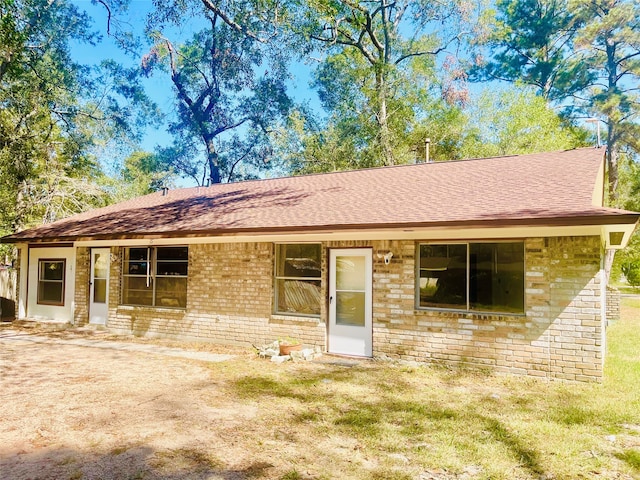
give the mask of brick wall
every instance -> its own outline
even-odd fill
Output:
[[[529,239],[525,242],[525,295],[526,315],[498,315],[420,310],[415,310],[415,260],[416,250],[414,242],[372,242],[374,250],[374,355],[400,359],[489,368],[494,371],[573,380],[599,380],[602,376],[602,354],[599,285],[600,246],[599,237],[577,237],[573,238]],[[389,251],[395,252],[388,266],[375,255]]]
[[[208,341],[233,345],[261,345],[281,337],[289,336],[301,339],[307,345],[325,345],[326,325],[317,318],[273,315],[273,256],[274,248],[272,243],[232,243],[222,244],[190,245],[189,250],[189,269],[187,291],[187,308],[183,311],[178,309],[119,306],[119,285],[121,262],[112,264],[109,326],[111,330],[142,335]]]
[[[600,316],[600,241],[598,237],[569,237],[565,238],[532,238],[525,241],[525,315],[500,315],[420,310],[415,308],[416,241],[368,241],[324,242],[322,252],[322,298],[327,298],[329,248],[370,247],[373,252],[373,356],[416,361],[487,368],[494,371],[573,380],[599,380],[602,376],[602,322]],[[305,344],[326,346],[327,304],[322,302],[320,319],[273,314],[273,283],[274,247],[272,243],[190,245],[187,309],[180,309],[119,306],[121,261],[112,262],[111,267],[109,328],[115,331],[144,335],[209,341],[237,345],[262,344],[283,336],[299,337]],[[390,251],[394,253],[388,265],[381,256]],[[120,256],[120,250],[114,248],[111,252]],[[76,286],[77,302],[81,300]]]
[[[607,285],[606,309],[606,313],[607,321],[615,321],[620,319],[620,291],[613,287]]]
[[[558,238],[550,239],[545,243],[548,256],[550,282],[548,288],[550,296],[549,335],[550,357],[550,376],[558,378],[574,380],[598,380],[602,377],[603,357],[601,304],[600,265],[600,241],[598,237],[578,237],[574,238]]]
[[[89,298],[90,264],[90,249],[87,247],[77,247],[76,252],[75,279],[75,289],[74,298],[75,302],[74,317],[74,324],[80,326],[87,324],[89,321]]]

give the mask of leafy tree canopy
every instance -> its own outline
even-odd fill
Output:
[[[475,3],[462,0],[443,2],[412,1],[406,0],[391,2],[386,0],[366,1],[339,0],[327,1],[301,2],[299,9],[300,21],[293,27],[309,41],[309,47],[317,49],[325,55],[316,73],[315,81],[325,108],[335,117],[330,128],[342,138],[352,127],[354,122],[362,126],[361,149],[356,144],[356,165],[386,164],[403,163],[408,157],[400,140],[420,115],[425,92],[434,86],[436,60],[444,53],[449,53],[449,61],[443,64],[451,80],[443,91],[446,98],[452,103],[464,100],[465,90],[453,88],[464,73],[456,67],[457,59],[456,54],[465,37],[478,32],[481,23],[476,15]],[[350,117],[343,133],[340,133],[345,115]]]
[[[27,0],[4,0],[0,5],[0,229],[7,233],[39,223],[52,221],[106,202],[107,194],[97,183],[103,176],[100,166],[90,152],[99,142],[107,142],[116,136],[130,138],[135,136],[136,121],[132,119],[133,110],[125,99],[147,100],[135,82],[136,74],[112,62],[93,68],[75,63],[70,55],[70,41],[93,45],[99,38],[90,28],[90,18],[74,5],[65,1]],[[137,121],[144,122],[149,112],[142,111]]]
[[[168,74],[174,87],[176,108],[175,117],[168,128],[175,140],[173,146],[160,153],[166,159],[173,158],[172,165],[176,172],[201,184],[255,177],[259,172],[270,169],[272,157],[270,133],[274,125],[287,116],[291,103],[286,91],[285,83],[287,76],[283,49],[275,49],[269,42],[277,25],[269,3],[233,2],[214,2],[203,1],[157,5],[149,21],[149,36],[154,45],[142,61],[143,70],[150,76],[156,69]],[[175,44],[165,32],[167,25],[189,21],[175,15],[177,11],[195,13],[206,26],[185,42]]]

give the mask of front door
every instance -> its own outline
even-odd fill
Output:
[[[105,325],[108,317],[108,302],[109,280],[110,248],[97,248],[91,250],[90,298],[89,315],[91,324],[96,324]]]
[[[329,316],[329,325],[328,352],[333,353],[368,357],[372,357],[372,251],[368,249],[331,249],[330,255]]]

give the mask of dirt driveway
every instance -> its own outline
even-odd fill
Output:
[[[233,402],[210,368],[211,362],[169,355],[167,350],[160,355],[132,349],[96,348],[73,339],[49,337],[35,341],[32,334],[5,330],[0,333],[0,478],[5,479],[210,479],[279,478],[287,472],[288,465],[274,465],[272,457],[249,445],[268,444],[272,439],[251,438],[251,424],[258,411],[256,404]],[[236,368],[239,362],[264,362],[245,350],[232,357],[212,357],[225,361],[225,368]]]
[[[638,334],[640,317],[635,309],[610,327],[609,378],[605,385],[579,385],[448,368],[405,365],[401,363],[322,357],[320,361],[277,364],[259,358],[251,350],[126,338],[78,331],[44,332],[0,326],[0,480],[110,480],[195,480],[474,480],[478,479],[527,480],[577,478],[608,480],[640,478],[640,434]]]

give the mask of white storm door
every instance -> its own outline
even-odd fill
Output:
[[[110,248],[97,248],[91,250],[90,294],[89,317],[90,324],[96,324],[105,325],[108,317],[109,268],[110,260]]]
[[[332,353],[368,357],[372,357],[372,249],[331,249],[330,253],[329,318],[328,352]]]

